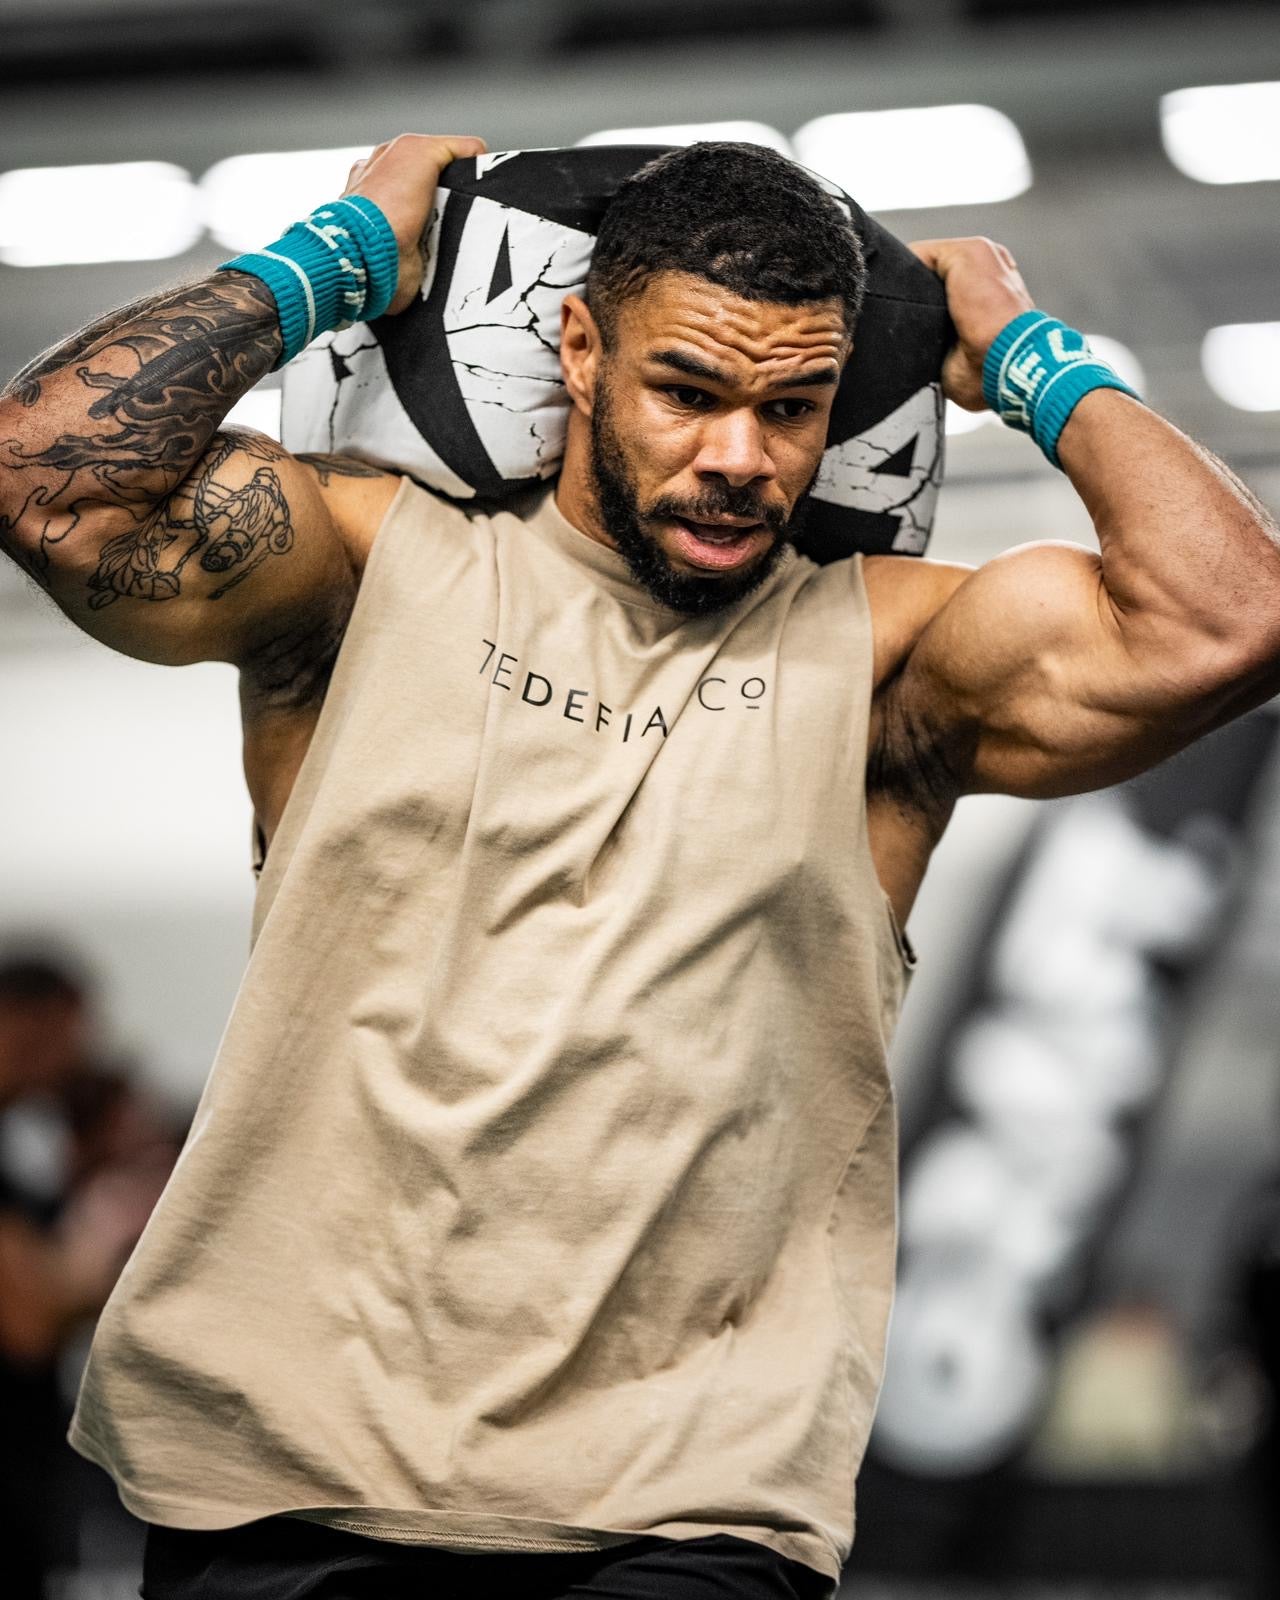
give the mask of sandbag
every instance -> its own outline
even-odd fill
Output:
[[[618,184],[664,147],[592,146],[547,150],[496,152],[450,163],[443,172],[428,231],[428,270],[420,298],[403,313],[321,336],[285,369],[281,438],[291,451],[342,451],[407,474],[453,498],[501,500],[557,473],[562,455],[569,404],[559,367],[559,322],[562,297],[583,287],[596,228]],[[942,284],[905,246],[832,184],[819,180],[849,211],[867,257],[868,291],[853,350],[836,395],[825,451],[801,548],[815,561],[827,562],[856,552],[923,554],[929,538],[943,466],[941,363],[953,337]]]

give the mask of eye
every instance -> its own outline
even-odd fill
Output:
[[[669,385],[664,387],[664,393],[674,401],[676,405],[684,409],[701,410],[713,403],[713,397],[704,391],[690,385]]]
[[[799,421],[816,411],[814,402],[798,398],[784,398],[769,402],[764,406],[765,413],[775,420],[790,421]]]

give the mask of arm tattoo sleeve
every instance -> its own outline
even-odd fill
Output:
[[[163,600],[179,593],[182,569],[197,552],[204,571],[232,573],[221,594],[273,550],[287,549],[293,538],[280,482],[269,462],[282,454],[250,435],[229,434],[214,442],[214,431],[230,406],[269,370],[281,350],[275,304],[265,286],[247,274],[223,273],[200,283],[146,300],[99,320],[23,370],[6,389],[5,426],[0,432],[0,541],[21,522],[42,527],[37,540],[24,540],[27,570],[44,583],[87,510],[118,512],[125,530],[107,541],[90,584],[95,608],[123,596]],[[234,450],[247,448],[262,458],[249,483],[233,490],[219,483],[217,472]]]
[[[184,568],[196,554],[205,573],[229,576],[207,596],[218,600],[271,554],[284,554],[291,548],[294,536],[289,507],[278,475],[270,465],[286,453],[262,437],[230,431],[215,435],[195,474],[169,498],[163,519],[153,516],[103,546],[97,568],[88,580],[91,607],[98,610],[122,597],[159,601],[178,597]],[[219,473],[233,453],[257,463],[248,482],[232,485],[220,480]]]
[[[340,454],[327,454],[306,452],[296,454],[295,459],[310,467],[317,475],[322,486],[328,487],[334,477],[365,479],[386,478],[386,470],[369,464],[356,457]]]

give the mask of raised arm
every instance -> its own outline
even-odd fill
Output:
[[[1099,387],[1080,398],[1057,440],[1057,457],[1092,516],[1101,553],[1068,544],[1046,543],[1017,547],[965,578],[939,609],[881,698],[879,761],[891,771],[909,770],[942,801],[970,789],[1049,797],[1099,787],[1143,771],[1215,726],[1280,692],[1280,534],[1272,517],[1224,464],[1126,392]],[[981,406],[983,361],[998,333],[1032,303],[1007,251],[982,239],[933,242],[915,248],[944,279],[959,341],[943,375],[949,397],[974,410]]]
[[[231,270],[126,307],[99,320],[24,370],[0,393],[0,547],[42,585],[65,613],[89,634],[128,654],[168,664],[219,658],[246,665],[290,632],[341,627],[354,586],[344,523],[368,519],[389,497],[329,459],[295,458],[261,434],[218,427],[230,407],[276,364],[282,355],[281,309],[269,285],[250,271]],[[401,136],[353,168],[347,194],[372,200],[392,226],[400,259],[391,312],[410,304],[422,281],[421,241],[439,173],[449,160],[484,148],[479,139]]]

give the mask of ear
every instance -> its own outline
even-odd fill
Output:
[[[591,414],[597,375],[603,352],[603,345],[598,327],[588,307],[580,296],[571,294],[566,296],[561,308],[561,339],[560,358],[562,371],[568,392],[576,408],[586,416]]]

